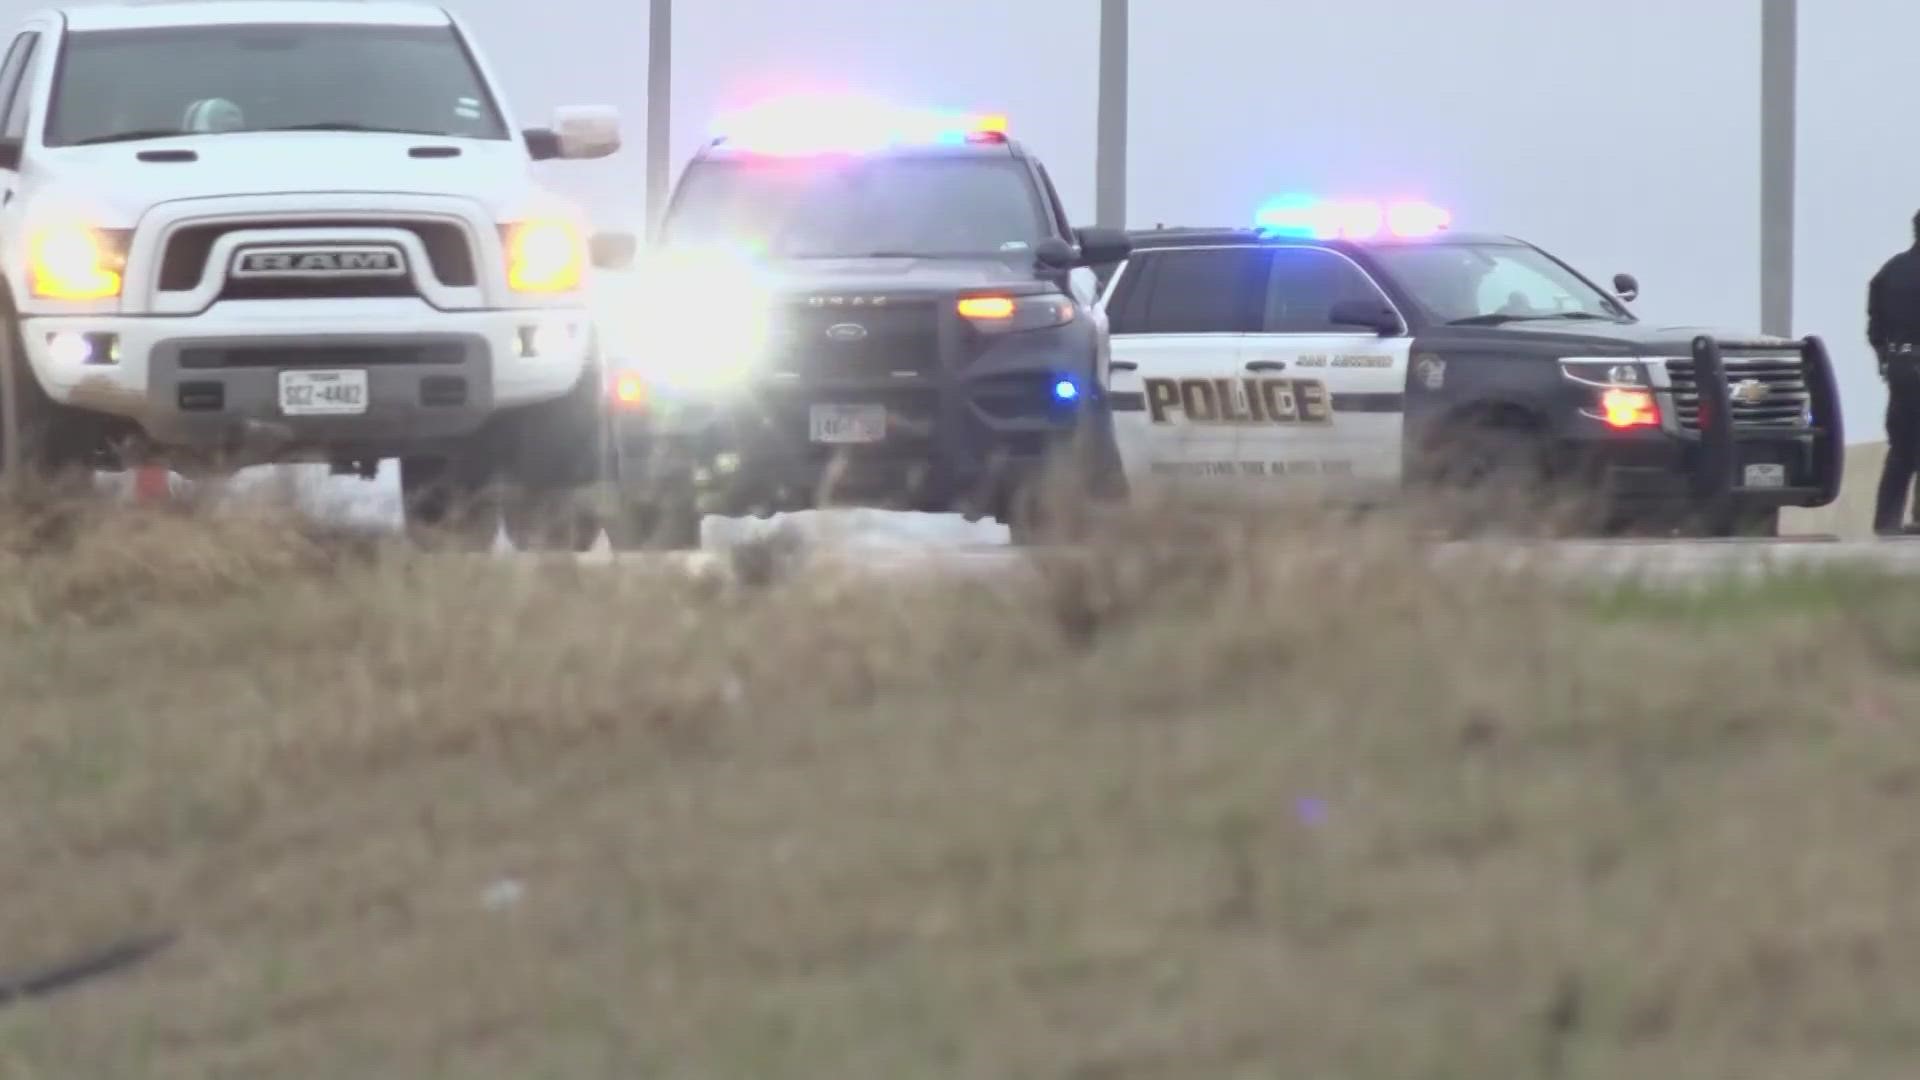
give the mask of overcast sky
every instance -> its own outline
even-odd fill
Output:
[[[1458,225],[1513,233],[1549,246],[1598,278],[1631,269],[1644,284],[1639,312],[1653,321],[1758,329],[1758,0],[1453,0],[1445,5],[1394,0],[1134,0],[1130,204],[1131,224],[1243,222],[1263,196],[1285,190],[1359,193],[1420,191],[1455,208]],[[681,0],[675,35],[675,168],[686,159],[721,101],[763,87],[834,81],[918,101],[1007,111],[1018,135],[1044,154],[1078,216],[1092,217],[1098,0],[974,0],[957,5],[875,0]],[[1907,0],[1824,0],[1802,3],[1796,332],[1824,335],[1842,367],[1853,436],[1879,438],[1882,395],[1862,340],[1864,281],[1884,258],[1909,242],[1909,219],[1920,202],[1920,145],[1882,135],[1908,119],[1903,73],[1920,30],[1920,5]],[[483,30],[520,99],[536,112],[567,100],[613,100],[628,112],[632,149],[622,160],[576,167],[572,183],[641,210],[647,3],[642,0],[570,0],[543,6],[505,0],[454,0]]]
[[[1134,0],[1130,223],[1240,223],[1272,192],[1420,193],[1454,208],[1458,226],[1513,233],[1548,246],[1599,279],[1630,269],[1643,281],[1640,314],[1654,321],[1758,329],[1758,0],[1338,0]],[[1017,135],[1044,156],[1078,218],[1092,219],[1098,0],[678,0],[675,39],[675,170],[689,156],[723,101],[783,86],[831,82],[927,104],[1007,112]],[[1843,368],[1853,435],[1878,439],[1882,397],[1862,340],[1864,282],[1881,260],[1909,242],[1909,218],[1920,203],[1920,146],[1905,137],[1911,42],[1920,39],[1920,5],[1910,0],[1802,0],[1796,332],[1825,335]],[[561,103],[613,102],[625,110],[628,149],[607,162],[555,164],[545,172],[610,215],[642,213],[648,0],[445,0],[472,23],[526,123]]]

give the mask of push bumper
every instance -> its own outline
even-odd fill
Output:
[[[471,434],[499,411],[561,397],[574,388],[593,351],[590,319],[584,308],[444,311],[410,299],[247,301],[241,314],[234,304],[218,304],[198,316],[47,316],[22,319],[22,341],[34,373],[56,402],[132,420],[158,446],[249,456],[283,457],[300,447],[323,449],[349,446],[370,455]],[[283,372],[346,372],[355,385],[364,378],[364,396],[331,414],[301,414],[281,400]]]
[[[1837,498],[1844,470],[1845,436],[1836,377],[1823,341],[1812,335],[1792,344],[1726,340],[1703,336],[1691,341],[1692,394],[1697,395],[1697,420],[1685,428],[1676,423],[1675,393],[1670,385],[1656,385],[1663,416],[1663,427],[1629,434],[1595,429],[1573,441],[1594,475],[1615,500],[1632,504],[1682,504],[1710,515],[1750,509],[1827,506]],[[1777,356],[1790,348],[1798,354],[1808,402],[1807,422],[1793,425],[1751,425],[1740,421],[1728,375],[1728,358],[1761,353]]]

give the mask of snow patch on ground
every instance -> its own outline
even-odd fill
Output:
[[[1004,546],[1009,542],[1007,527],[991,520],[969,522],[958,515],[908,513],[861,509],[783,513],[767,519],[708,517],[703,524],[703,549],[718,552],[789,528],[811,544],[845,548],[902,550]],[[376,479],[370,481],[351,476],[330,476],[327,467],[310,465],[267,467],[245,470],[233,477],[230,489],[234,494],[269,493],[279,484],[309,511],[343,523],[398,531],[402,524],[397,461],[383,461]],[[113,487],[130,490],[130,476],[124,474],[108,478]]]

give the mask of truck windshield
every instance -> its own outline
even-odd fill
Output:
[[[1407,291],[1433,321],[1455,325],[1484,325],[1533,320],[1584,320],[1631,321],[1631,316],[1622,305],[1536,249],[1520,243],[1443,243],[1382,244],[1369,251],[1383,270]]]
[[[386,131],[450,137],[505,140],[508,132],[486,85],[453,27],[358,24],[221,24],[200,26],[77,32],[66,36],[47,117],[44,143],[56,147],[192,134],[297,130]]]
[[[1025,165],[1011,158],[927,157],[734,161],[706,160],[694,163],[684,175],[662,235],[668,243],[739,243],[755,247],[774,257],[805,258],[862,257],[998,257],[1031,250],[1046,234],[1042,205]]]

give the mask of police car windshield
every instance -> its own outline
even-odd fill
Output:
[[[867,257],[999,257],[1030,251],[1045,234],[1043,211],[1029,174],[1020,162],[1006,158],[928,156],[760,161],[703,160],[688,168],[662,233],[670,243],[744,243],[762,248],[771,257],[800,258]]]
[[[1536,249],[1518,243],[1445,243],[1382,244],[1370,252],[1383,270],[1407,291],[1432,321],[1456,325],[1495,325],[1509,322],[1545,320],[1602,320],[1624,323],[1633,319],[1624,307]]]
[[[436,136],[504,140],[509,135],[467,51],[451,27],[354,24],[242,24],[74,32],[65,39],[45,128],[45,144],[52,147],[130,141],[184,134],[222,134],[267,131],[385,131]]]

